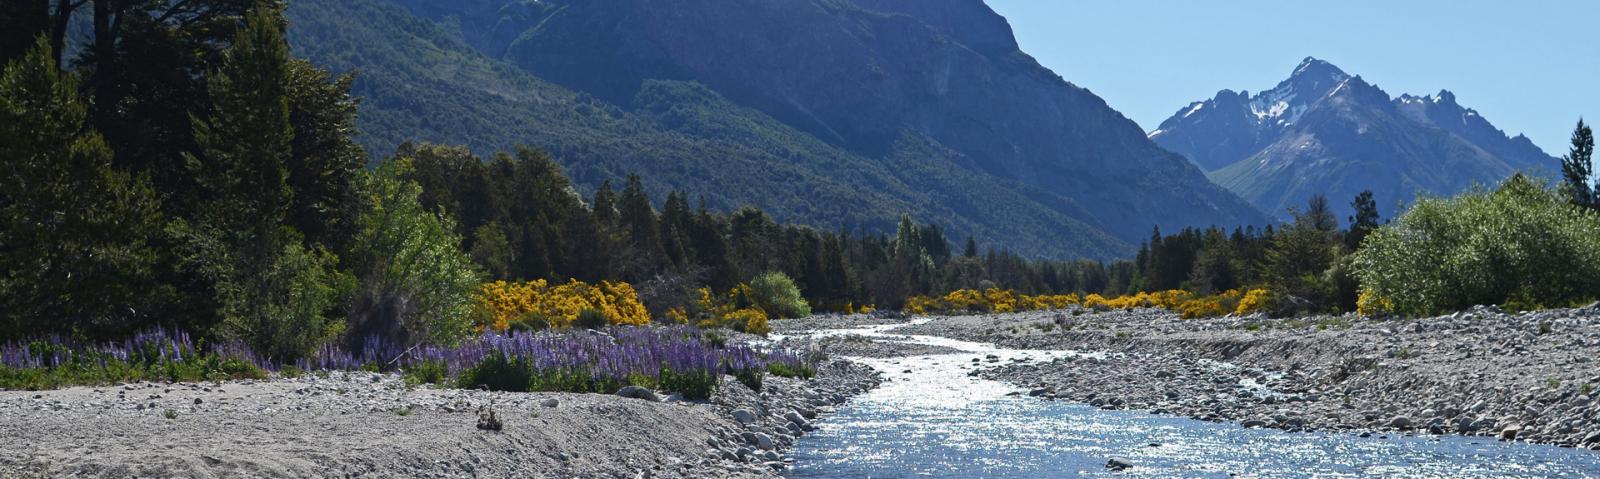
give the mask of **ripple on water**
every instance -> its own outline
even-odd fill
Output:
[[[997,349],[989,345],[934,337],[885,335],[886,326],[825,333],[859,334],[880,339],[953,347],[965,353],[904,358],[857,358],[881,371],[891,381],[851,401],[837,413],[819,422],[819,430],[801,440],[793,455],[796,466],[786,474],[792,478],[882,478],[915,477],[968,478],[1105,476],[1128,477],[1449,477],[1600,477],[1600,455],[1589,451],[1498,442],[1482,438],[1448,437],[1360,438],[1350,434],[1281,432],[1128,411],[1104,411],[1084,405],[1011,395],[1016,389],[998,382],[967,376],[971,369],[1009,363],[1016,357],[1045,362],[1074,352]],[[1127,471],[1112,474],[1103,467],[1110,457],[1126,458],[1137,466]]]

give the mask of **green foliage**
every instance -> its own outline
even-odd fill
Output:
[[[508,358],[505,354],[496,352],[488,355],[475,366],[464,371],[456,380],[456,386],[463,389],[476,389],[481,387],[496,391],[526,392],[531,390],[534,379],[531,366],[526,358]]]
[[[298,53],[336,71],[362,71],[353,88],[363,100],[359,123],[368,151],[385,152],[414,138],[467,146],[480,155],[513,150],[519,145],[538,145],[566,165],[577,189],[591,194],[600,183],[638,173],[654,198],[676,189],[720,212],[755,205],[783,221],[815,225],[831,230],[843,227],[890,231],[901,212],[920,218],[940,218],[947,232],[1006,239],[1006,244],[1029,256],[1111,258],[1131,251],[1129,244],[1091,225],[1093,215],[1059,192],[1046,191],[972,170],[972,159],[912,132],[882,157],[872,157],[831,144],[762,112],[738,104],[695,82],[650,79],[625,85],[626,89],[603,99],[563,87],[523,71],[494,54],[484,55],[450,29],[414,16],[403,7],[379,0],[306,0],[293,2],[288,11]],[[469,229],[478,225],[462,217]]]
[[[291,69],[280,11],[267,3],[250,12],[245,28],[240,31],[217,69],[208,76],[211,110],[205,118],[196,118],[194,136],[199,153],[185,156],[201,190],[202,202],[193,227],[182,229],[196,253],[188,256],[192,266],[211,279],[222,304],[223,333],[249,343],[258,351],[282,362],[303,357],[344,331],[336,309],[343,306],[354,286],[349,275],[337,270],[337,258],[321,246],[305,246],[300,232],[285,224],[293,193],[289,180],[294,134],[290,121],[288,78]]]
[[[1570,152],[1561,158],[1561,163],[1565,190],[1574,205],[1600,210],[1600,181],[1593,180],[1593,169],[1594,139],[1592,129],[1580,118],[1572,135]]]
[[[337,338],[344,331],[345,323],[336,315],[336,309],[344,304],[355,286],[353,277],[336,269],[336,257],[324,250],[310,250],[294,242],[286,245],[270,267],[244,285],[225,280],[220,287],[225,288],[233,302],[223,324],[224,332],[230,336],[247,342],[257,351],[279,361],[290,361],[306,356],[324,344]]]
[[[448,372],[446,366],[443,362],[435,361],[426,361],[411,366],[405,370],[403,375],[405,383],[412,386],[427,384],[434,384],[436,385],[445,384],[448,379]]]
[[[363,213],[350,257],[363,283],[350,317],[355,333],[350,336],[353,343],[377,335],[405,344],[421,343],[449,344],[471,332],[471,297],[481,281],[481,273],[461,248],[454,221],[446,214],[427,211],[418,200],[422,189],[415,183],[405,179],[411,168],[410,159],[398,158],[381,164],[365,176],[363,191],[367,194],[368,209]]]
[[[800,290],[789,276],[781,272],[769,271],[758,276],[749,283],[751,290],[751,295],[756,306],[764,311],[772,318],[797,318],[811,315],[811,308],[801,294]]]
[[[772,362],[768,364],[767,372],[775,376],[790,378],[799,378],[808,379],[814,377],[815,371],[812,367],[802,366],[797,368],[790,365],[778,362]]]
[[[685,398],[693,400],[702,400],[709,399],[715,391],[719,383],[719,376],[710,370],[682,372],[662,368],[661,377],[661,388],[677,392]]]
[[[88,354],[35,342],[34,347],[53,347],[62,349],[56,352],[71,360],[57,367],[16,369],[0,365],[0,389],[13,390],[46,390],[74,386],[95,386],[144,381],[185,382],[220,381],[234,379],[262,379],[267,374],[243,359],[207,354],[175,361],[158,354],[131,354],[126,360],[104,355]]]
[[[1592,299],[1600,289],[1600,221],[1593,213],[1571,205],[1559,194],[1519,174],[1492,191],[1479,189],[1450,199],[1423,199],[1397,220],[1371,234],[1355,257],[1355,267],[1363,288],[1392,303],[1396,312],[1411,315],[1426,315],[1484,304],[1500,304],[1515,299],[1526,306],[1561,307]]]
[[[587,329],[601,329],[610,325],[610,322],[602,312],[591,309],[580,311],[572,325],[574,328]]]
[[[88,125],[88,109],[79,97],[76,76],[56,69],[49,44],[41,36],[26,56],[8,65],[0,79],[0,189],[0,339],[53,332],[113,336],[130,332],[146,319],[149,307],[172,293],[169,289],[148,286],[155,278],[158,256],[154,246],[162,220],[156,196],[146,180],[112,166],[112,153],[103,138]]]
[[[304,234],[308,242],[325,245],[336,251],[344,251],[359,226],[361,179],[367,160],[366,154],[354,140],[357,102],[349,93],[355,78],[351,75],[335,77],[304,60],[290,61],[284,80],[290,124],[292,129],[291,154],[287,160],[288,184],[293,192],[286,216],[287,224]]]
[[[1319,195],[1312,198],[1306,211],[1293,211],[1294,221],[1276,235],[1266,253],[1264,276],[1279,296],[1289,300],[1280,303],[1297,311],[1283,311],[1279,313],[1301,313],[1315,311],[1325,311],[1331,308],[1336,296],[1335,288],[1326,275],[1342,254],[1337,222],[1328,206],[1326,199]],[[1303,303],[1295,304],[1294,298],[1301,299]]]
[[[1378,209],[1371,190],[1364,190],[1352,201],[1351,206],[1355,212],[1349,219],[1350,226],[1346,236],[1346,247],[1348,251],[1354,251],[1359,248],[1365,237],[1380,226]]]

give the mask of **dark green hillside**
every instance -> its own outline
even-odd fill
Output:
[[[290,38],[298,54],[335,71],[358,71],[354,92],[361,100],[361,141],[375,155],[384,155],[406,139],[468,146],[481,155],[526,143],[550,151],[586,193],[608,178],[615,181],[629,173],[640,173],[654,198],[673,188],[705,200],[712,209],[728,210],[743,204],[757,205],[783,221],[810,223],[826,229],[851,228],[890,231],[901,212],[944,225],[954,237],[971,236],[1033,256],[1107,258],[1131,253],[1129,245],[1108,235],[1091,219],[1065,197],[1016,185],[957,166],[962,157],[923,138],[919,149],[898,148],[894,157],[882,163],[830,145],[759,112],[730,103],[717,93],[690,82],[652,81],[643,85],[627,105],[619,106],[550,83],[478,53],[457,35],[380,0],[301,0],[289,8]]]

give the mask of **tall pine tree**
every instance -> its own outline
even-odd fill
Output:
[[[1572,134],[1570,152],[1562,158],[1562,170],[1566,188],[1573,204],[1589,208],[1600,208],[1600,200],[1597,196],[1600,182],[1594,183],[1593,170],[1594,137],[1591,129],[1581,118]]]
[[[184,156],[202,190],[193,236],[199,255],[190,256],[204,275],[212,279],[221,302],[224,325],[230,336],[250,342],[258,351],[278,360],[291,360],[308,353],[338,334],[343,324],[333,310],[349,292],[349,279],[332,270],[333,256],[320,248],[306,248],[299,232],[285,222],[293,198],[288,165],[294,151],[288,94],[289,50],[284,35],[285,23],[280,10],[270,3],[253,10],[218,68],[208,76],[211,110],[205,118],[196,118],[194,136],[199,153]]]
[[[56,68],[50,42],[41,35],[27,55],[8,65],[0,77],[0,339],[33,334],[59,333],[111,337],[129,332],[151,318],[149,306],[166,293],[165,288],[151,287],[157,256],[151,244],[162,222],[156,196],[145,180],[112,167],[113,154],[102,137],[88,125],[87,107],[79,96],[77,77]]]

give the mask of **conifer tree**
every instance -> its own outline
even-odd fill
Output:
[[[1591,128],[1580,118],[1571,138],[1571,147],[1568,154],[1562,157],[1562,170],[1566,188],[1573,204],[1589,208],[1600,208],[1600,198],[1597,198],[1597,189],[1600,189],[1600,182],[1594,183],[1593,169],[1594,138]]]
[[[27,54],[8,65],[0,76],[0,338],[53,333],[75,333],[104,337],[128,333],[149,315],[149,306],[167,292],[152,285],[156,254],[151,245],[162,222],[156,196],[145,179],[112,167],[113,154],[102,137],[88,125],[87,107],[79,96],[77,77],[56,68],[49,40],[41,35]]]
[[[595,221],[603,227],[609,229],[615,227],[618,214],[616,205],[617,201],[616,194],[609,180],[604,180],[594,195],[591,208]]]
[[[654,271],[663,260],[663,253],[657,216],[643,187],[640,176],[629,174],[618,200],[618,219],[620,228],[627,240],[626,244],[635,254],[635,261],[638,267],[644,268],[644,272],[634,273],[630,279],[637,279],[643,277],[644,273]]]
[[[691,248],[687,235],[689,216],[688,205],[682,194],[676,191],[668,193],[661,215],[659,231],[667,262],[673,266],[683,266],[690,258],[689,249]]]
[[[188,258],[215,285],[227,334],[251,343],[257,351],[277,360],[294,360],[340,334],[343,322],[334,318],[334,308],[353,291],[352,279],[334,270],[335,256],[321,247],[306,248],[299,232],[284,223],[293,195],[288,180],[293,137],[287,91],[289,56],[281,10],[267,3],[252,11],[218,68],[209,75],[211,110],[207,117],[194,119],[198,153],[184,155],[201,189],[199,212],[190,237],[198,254]]]
[[[1347,250],[1352,251],[1356,250],[1367,235],[1379,227],[1379,213],[1371,190],[1364,190],[1352,201],[1351,205],[1354,210],[1354,215],[1349,218],[1350,225],[1346,237],[1346,244]]]
[[[286,73],[285,86],[289,109],[289,120],[292,127],[291,152],[286,164],[289,185],[294,193],[288,211],[289,224],[305,235],[308,242],[325,245],[335,251],[343,251],[358,228],[358,217],[361,211],[358,177],[364,170],[367,159],[366,152],[354,141],[357,101],[349,94],[354,78],[347,74],[336,78],[305,60],[292,60]]]

